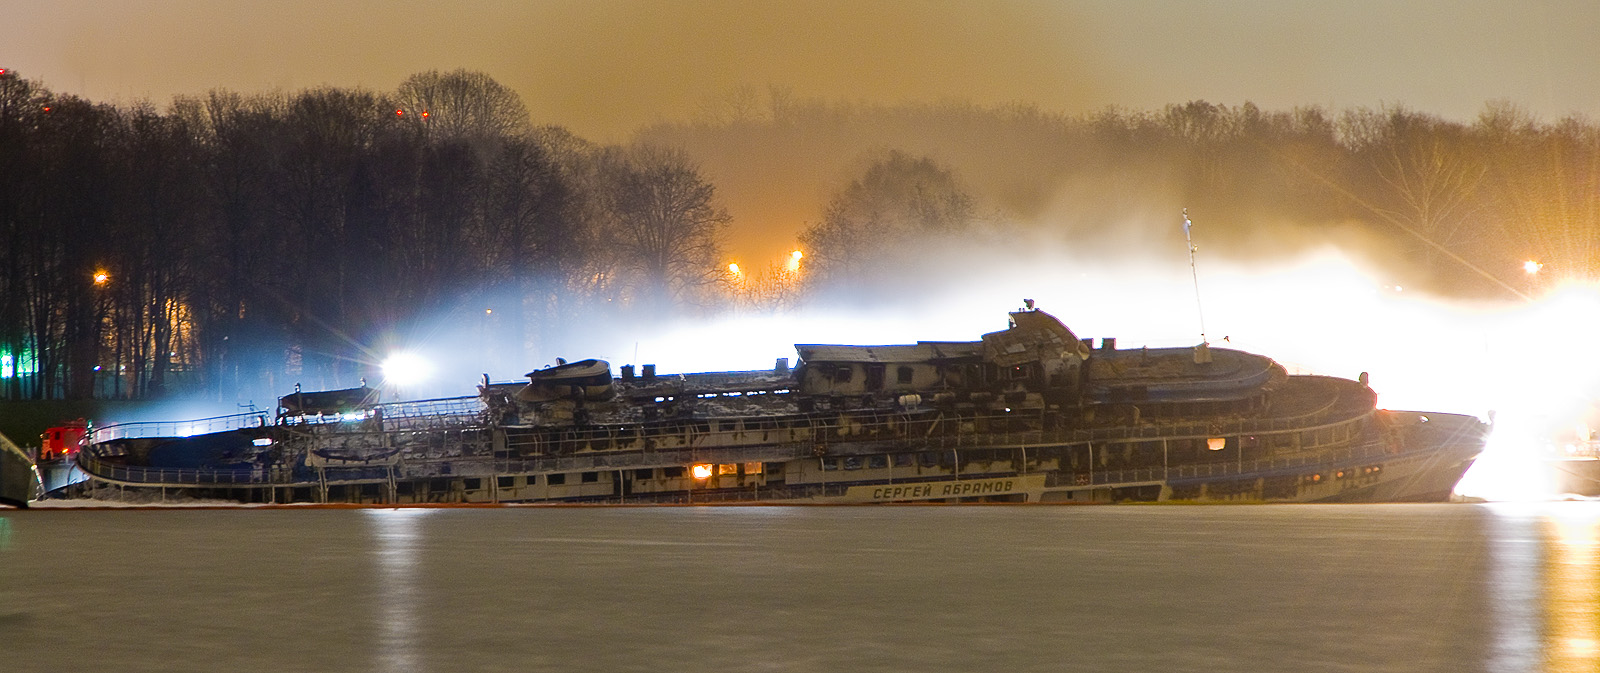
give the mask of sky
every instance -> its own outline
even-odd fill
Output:
[[[465,68],[484,71],[521,93],[536,123],[560,124],[593,141],[620,142],[643,123],[686,118],[707,100],[742,85],[786,87],[798,96],[877,102],[960,99],[982,105],[1022,101],[1073,114],[1115,106],[1146,110],[1197,99],[1236,106],[1248,100],[1270,110],[1312,104],[1339,108],[1400,103],[1452,119],[1471,120],[1488,100],[1512,100],[1545,120],[1600,111],[1600,3],[1571,0],[1353,0],[1342,2],[1290,0],[874,0],[757,0],[409,1],[0,0],[0,64],[52,88],[105,102],[168,101],[174,94],[199,94],[217,86],[246,92],[325,85],[390,89],[412,72]]]

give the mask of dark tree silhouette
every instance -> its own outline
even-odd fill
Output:
[[[695,165],[681,152],[648,145],[608,151],[599,160],[603,202],[612,264],[627,298],[655,312],[677,307],[702,306],[710,301],[711,288],[722,279],[719,240],[722,228],[729,222],[729,216],[715,201],[715,187],[700,176]]]
[[[821,221],[802,234],[801,243],[807,255],[810,276],[815,282],[822,283],[876,275],[874,269],[897,265],[901,260],[892,257],[895,251],[903,251],[907,245],[930,238],[954,234],[970,228],[975,218],[975,201],[959,184],[951,170],[926,157],[914,157],[893,150],[832,197]]]

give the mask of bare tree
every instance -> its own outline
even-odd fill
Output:
[[[1356,156],[1358,165],[1364,166],[1369,184],[1354,191],[1369,196],[1360,200],[1363,206],[1419,241],[1424,262],[1431,268],[1439,255],[1451,257],[1478,232],[1470,224],[1473,211],[1482,203],[1476,198],[1487,169],[1480,155],[1472,151],[1461,126],[1397,107],[1379,111],[1359,110],[1346,114],[1340,123],[1344,139]]]
[[[408,122],[426,130],[431,135],[439,139],[462,140],[477,145],[490,140],[524,135],[531,130],[527,109],[517,94],[485,73],[460,69],[443,74],[436,70],[414,74],[400,84],[396,92],[398,102]]]
[[[723,278],[719,262],[721,235],[731,217],[715,202],[715,187],[700,176],[697,168],[682,151],[652,146],[636,146],[608,151],[600,157],[599,174],[606,188],[602,194],[612,248],[609,256],[629,296],[653,310],[706,303],[709,289]]]
[[[863,175],[832,196],[821,221],[802,232],[801,241],[809,267],[810,283],[873,276],[872,269],[895,263],[892,252],[922,238],[955,233],[967,229],[975,220],[974,200],[960,185],[951,170],[926,157],[915,157],[894,150],[868,167]]]

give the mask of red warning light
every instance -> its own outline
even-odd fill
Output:
[[[430,117],[430,112],[426,110],[424,110],[421,114],[421,118],[426,118]]]
[[[404,112],[403,109],[397,109],[395,110],[395,114],[398,118],[399,117],[403,116]]]

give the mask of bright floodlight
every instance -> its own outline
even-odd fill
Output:
[[[1529,260],[1524,263],[1523,267],[1526,273],[1530,274],[1537,274],[1541,269],[1543,265],[1537,261]]]
[[[386,381],[398,385],[410,385],[424,380],[432,373],[432,365],[415,353],[401,352],[393,354],[382,363],[382,370]]]
[[[733,275],[740,275],[740,266],[736,263],[730,263],[727,268],[729,273]]]

